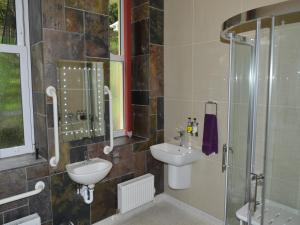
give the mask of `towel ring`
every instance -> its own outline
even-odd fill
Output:
[[[216,114],[214,115],[217,115],[218,111],[218,106],[217,102],[211,101],[209,101],[205,103],[205,115],[207,112],[207,105],[211,104],[209,105],[215,105],[216,109]]]

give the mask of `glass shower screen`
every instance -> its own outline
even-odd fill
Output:
[[[300,2],[294,1],[279,4],[274,7],[270,6],[247,12],[247,16],[236,17],[224,23],[224,27],[233,22],[236,26],[231,26],[222,33],[222,37],[230,41],[230,51],[231,55],[230,66],[229,91],[230,95],[228,125],[227,170],[226,225],[248,224],[259,225],[300,225],[300,140],[299,136],[300,132],[300,78]],[[288,9],[298,10],[299,12],[283,13]],[[244,21],[239,24],[237,18]]]
[[[251,68],[251,63],[253,51],[253,46],[232,42],[231,49],[232,53],[232,66],[231,64],[232,76],[230,77],[231,93],[230,111],[229,142],[230,149],[228,153],[228,164],[229,166],[227,170],[228,177],[227,194],[227,224],[234,225],[240,225],[236,217],[236,211],[245,205],[247,176],[246,175],[247,170],[246,166],[247,158],[248,122],[249,114],[249,104],[250,98],[249,85],[250,87],[249,79]]]

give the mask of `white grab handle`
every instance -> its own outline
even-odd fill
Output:
[[[38,181],[35,185],[35,190],[20,194],[11,197],[5,198],[0,200],[0,205],[1,205],[15,201],[26,198],[31,196],[36,195],[43,191],[45,187],[45,183],[42,181]]]
[[[58,165],[60,158],[59,140],[58,127],[58,113],[57,96],[55,87],[51,86],[49,86],[46,90],[46,94],[53,99],[53,110],[54,128],[54,140],[55,152],[55,156],[50,159],[50,164],[52,167],[56,167]]]
[[[112,111],[112,94],[110,90],[107,86],[104,86],[104,94],[109,96],[109,115],[110,131],[110,146],[105,146],[103,151],[105,154],[109,154],[113,149],[114,145],[113,128]]]

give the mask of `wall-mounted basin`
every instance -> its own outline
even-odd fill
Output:
[[[66,167],[67,171],[71,179],[77,183],[84,185],[89,185],[94,184],[102,180],[110,171],[112,167],[112,163],[106,160],[104,160],[99,158],[95,158],[93,159],[87,160],[80,162],[69,164]]]
[[[192,149],[190,149],[180,146],[167,143],[164,143],[152,146],[151,147],[151,152],[154,158],[167,164],[173,165],[176,166],[182,166],[190,164],[200,159],[201,155],[200,151]]]
[[[191,181],[192,163],[200,159],[201,158],[201,154],[200,150],[190,149],[180,146],[167,143],[164,143],[156,145],[150,147],[152,156],[156,159],[165,163],[168,164],[168,178],[169,186],[174,189],[185,189],[190,187]]]
[[[94,159],[87,160],[80,162],[69,164],[66,167],[68,174],[73,181],[75,182],[83,185],[81,189],[78,190],[78,193],[81,194],[87,204],[90,204],[93,200],[93,193],[95,184],[100,181],[107,176],[110,171],[112,167],[112,163],[106,160],[98,158],[94,158]]]

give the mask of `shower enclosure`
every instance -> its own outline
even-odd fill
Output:
[[[227,144],[224,148],[224,154],[223,167],[226,171],[226,184],[227,188],[226,207],[226,225],[247,224],[260,225],[300,225],[300,219],[300,1],[288,1],[282,3],[249,11],[231,18],[224,23],[221,35],[223,41],[230,44],[229,110],[228,117],[228,137]]]

